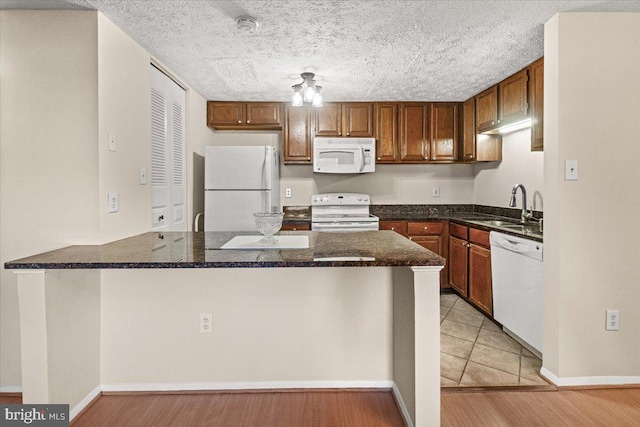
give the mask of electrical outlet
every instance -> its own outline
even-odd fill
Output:
[[[287,198],[291,198],[292,196],[292,192],[291,188],[285,188],[285,197]]]
[[[432,188],[432,196],[435,198],[440,197],[440,187],[438,186],[436,186]]]
[[[116,136],[113,134],[108,134],[108,150],[113,152],[117,151],[117,147]]]
[[[119,197],[118,193],[108,193],[108,213],[114,213],[118,212],[119,208]]]
[[[620,328],[620,317],[619,310],[606,310],[606,330],[611,331],[618,331]]]
[[[212,333],[212,314],[210,313],[200,313],[200,333]]]

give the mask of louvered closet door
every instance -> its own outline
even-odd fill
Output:
[[[152,231],[187,231],[185,151],[185,113],[186,95],[184,90],[158,69],[151,65],[151,205]]]

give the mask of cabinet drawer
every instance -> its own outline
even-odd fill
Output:
[[[466,240],[468,239],[468,228],[465,226],[458,224],[452,222],[451,224],[450,222],[450,235],[453,236],[457,237],[461,239]]]
[[[443,222],[408,222],[408,235],[412,236],[431,235],[438,235],[442,234],[444,226]]]
[[[295,231],[306,230],[310,230],[311,228],[309,224],[283,224],[281,228],[282,231]]]
[[[469,230],[469,236],[468,238],[469,242],[479,244],[477,245],[483,246],[489,248],[490,246],[489,236],[489,232],[477,229],[471,228]]]
[[[406,235],[407,223],[402,221],[381,221],[379,224],[379,230],[389,230],[394,231],[402,235]]]

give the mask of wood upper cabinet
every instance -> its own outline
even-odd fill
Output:
[[[475,100],[476,116],[475,114],[476,130],[479,133],[485,131],[497,126],[498,120],[498,86],[492,86],[492,87],[475,96]]]
[[[498,124],[502,125],[528,118],[528,69],[524,69],[504,80],[498,84]]]
[[[336,103],[334,104],[325,104],[323,107],[315,108],[315,136],[332,137],[373,137],[374,131],[374,103]]]
[[[376,103],[374,107],[375,127],[374,136],[376,140],[376,159],[378,163],[395,162],[398,160],[398,103]]]
[[[314,119],[314,130],[313,134],[316,136],[331,137],[335,137],[342,136],[342,104],[337,103],[333,104],[325,104],[321,107],[313,107]]]
[[[476,160],[476,136],[475,113],[475,98],[471,98],[463,103],[463,141],[462,148],[463,146],[462,161],[472,161]]]
[[[301,106],[303,107],[293,107],[289,104],[285,108],[285,122],[283,132],[283,162],[289,164],[312,164],[312,120],[311,107]]]
[[[400,161],[405,162],[423,162],[429,159],[429,103],[401,103],[399,113],[400,157]]]
[[[459,140],[458,136],[459,120],[458,113],[459,103],[432,103],[430,114],[431,121],[430,130],[430,159],[433,161],[455,161],[458,157],[458,150]]]
[[[282,122],[281,118],[282,104],[271,102],[250,102],[252,103],[241,102],[209,101],[207,104],[207,125],[215,129],[254,129],[277,130],[282,128]]]
[[[544,58],[541,58],[529,66],[529,104],[532,121],[531,140],[531,151],[543,151],[544,146],[543,139],[543,117],[544,95]]]
[[[452,236],[449,237],[449,255],[448,259],[449,269],[449,283],[453,289],[457,291],[463,296],[468,296],[468,281],[467,277],[468,271],[468,242],[464,239]]]
[[[374,137],[374,103],[342,103],[342,112],[343,136],[352,137]]]

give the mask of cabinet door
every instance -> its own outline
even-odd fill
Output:
[[[434,161],[453,161],[457,160],[458,148],[458,126],[459,122],[458,115],[458,103],[431,103],[431,137],[430,158]]]
[[[389,162],[396,162],[398,158],[397,146],[398,130],[398,104],[394,103],[375,103],[375,123],[376,153],[378,163]]]
[[[246,103],[246,124],[253,126],[273,126],[277,127],[281,125],[281,103],[266,103]]]
[[[496,126],[498,118],[497,104],[498,98],[498,90],[497,86],[494,86],[475,96],[476,118],[476,132],[479,133]]]
[[[316,136],[323,136],[332,137],[342,136],[342,113],[341,104],[326,104],[322,107],[314,108],[315,115],[314,134]]]
[[[529,93],[530,111],[532,119],[531,142],[531,151],[543,151],[543,116],[544,94],[544,61],[543,58],[533,63],[530,67]]]
[[[429,235],[427,236],[409,236],[409,239],[429,250],[445,258],[446,260],[448,251],[449,250],[445,251],[444,242],[444,236],[440,235]],[[445,266],[440,272],[440,285],[441,289],[449,287],[448,270]]]
[[[235,126],[244,124],[244,103],[238,102],[226,102],[211,101],[207,102],[208,118],[207,122],[209,127],[215,127],[216,125],[227,126]]]
[[[498,93],[499,97],[498,104],[498,124],[502,125],[508,123],[524,119],[528,116],[528,104],[527,100],[528,88],[528,70],[526,69],[511,76],[498,84]]]
[[[285,108],[285,120],[283,132],[283,159],[285,163],[311,164],[312,158],[311,118],[311,112],[310,107],[294,107],[288,104]]]
[[[451,287],[460,293],[464,297],[468,296],[467,286],[468,258],[468,245],[467,241],[454,237],[450,236],[449,241],[449,282]]]
[[[343,123],[343,135],[353,137],[373,137],[374,131],[374,124],[373,103],[342,103]]]
[[[400,125],[399,129],[400,135],[400,160],[408,162],[423,162],[429,159],[429,103],[402,103],[400,106]]]
[[[476,137],[475,114],[475,98],[472,98],[463,103],[463,161],[472,161],[476,160]]]
[[[408,235],[407,234],[407,223],[403,221],[380,221],[379,226],[379,230],[389,230],[394,231],[404,236]]]
[[[468,287],[469,295],[469,300],[473,302],[486,313],[492,316],[492,288],[491,261],[490,250],[475,244],[470,244],[469,251],[469,283]]]

